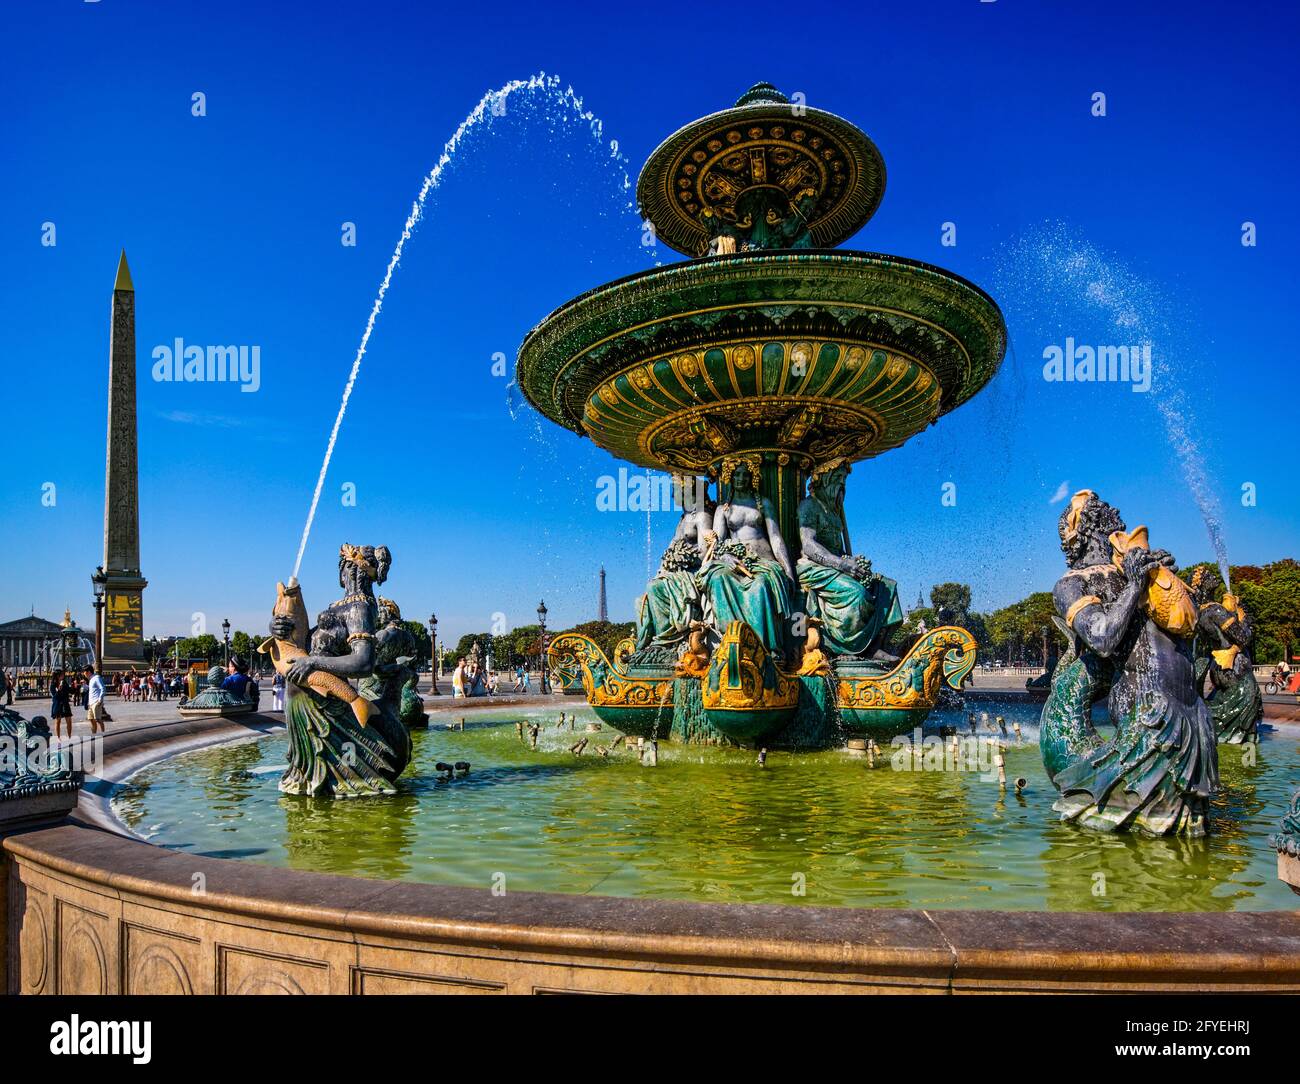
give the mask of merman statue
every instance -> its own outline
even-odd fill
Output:
[[[348,679],[364,679],[375,673],[378,607],[372,588],[386,579],[392,556],[386,547],[342,545],[338,563],[339,584],[345,594],[319,615],[308,641],[310,652],[293,658],[285,669],[287,698],[285,716],[289,739],[288,766],[278,786],[285,793],[326,797],[344,797],[395,793],[395,782],[411,758],[411,738],[399,715],[400,685],[386,687],[375,701],[361,694],[369,706],[364,723],[342,690],[320,691],[312,675],[330,675],[349,688]],[[290,613],[275,613],[269,631],[277,641],[293,643],[296,619]]]
[[[359,682],[362,695],[373,701],[391,697],[397,701],[399,717],[408,728],[424,728],[428,726],[428,719],[423,710],[424,703],[418,692],[418,673],[411,664],[417,654],[417,644],[414,634],[403,624],[398,604],[389,599],[377,597],[379,629],[376,635],[375,666],[373,674]]]
[[[720,637],[730,623],[739,619],[749,625],[765,649],[787,659],[790,655],[788,620],[793,611],[792,594],[794,571],[772,502],[758,492],[760,457],[757,453],[742,453],[723,458],[720,471],[721,486],[727,491],[727,499],[717,505],[699,578],[705,620]]]
[[[852,555],[844,517],[843,505],[849,464],[835,460],[812,474],[808,496],[799,503],[798,516],[802,554],[797,567],[799,585],[804,591],[807,614],[820,623],[821,642],[831,655],[867,658],[894,665],[899,661],[880,646],[904,620],[895,581],[872,572],[870,560]]]
[[[1196,642],[1196,674],[1198,691],[1204,691],[1207,674],[1211,688],[1206,697],[1219,741],[1231,744],[1241,744],[1258,740],[1258,723],[1263,715],[1263,702],[1249,651],[1253,637],[1253,626],[1238,597],[1225,590],[1221,578],[1208,566],[1200,566],[1193,575],[1192,586],[1199,608]]]
[[[1041,716],[1040,747],[1048,774],[1062,794],[1054,806],[1063,820],[1100,830],[1133,830],[1146,834],[1200,836],[1206,832],[1209,799],[1218,787],[1217,744],[1208,708],[1196,689],[1192,648],[1197,613],[1188,589],[1176,575],[1172,555],[1146,548],[1144,528],[1128,533],[1119,512],[1088,489],[1076,493],[1058,523],[1068,569],[1052,591],[1059,624],[1070,642],[1054,673],[1052,687]],[[1106,693],[1115,736],[1107,740],[1098,733],[1091,720],[1091,705]]]
[[[673,539],[663,555],[659,571],[637,604],[636,650],[680,644],[690,632],[692,622],[701,616],[700,596],[695,574],[701,567],[706,535],[711,531],[716,504],[708,495],[707,480],[674,475],[673,486],[683,508]]]

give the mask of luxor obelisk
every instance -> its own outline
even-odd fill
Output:
[[[119,263],[112,297],[108,404],[103,565],[94,576],[104,586],[103,670],[119,670],[142,666],[145,662],[142,614],[142,593],[147,584],[140,571],[138,501],[135,318],[135,294],[124,250]]]

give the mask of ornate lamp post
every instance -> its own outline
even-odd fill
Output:
[[[230,633],[231,625],[228,619],[223,619],[222,625],[224,646],[224,663],[228,666],[230,658]]]
[[[549,693],[547,655],[546,618],[548,611],[543,599],[539,604],[537,611],[540,630],[539,634],[541,651],[540,670],[540,687],[543,694]]]
[[[102,567],[97,567],[96,572],[92,575],[93,603],[95,612],[94,663],[97,671],[102,669],[101,662],[103,654],[103,640],[104,630],[103,613],[105,605],[105,585]]]
[[[1047,672],[1048,663],[1049,641],[1049,628],[1045,625],[1041,627],[1042,649],[1042,663],[1044,672]]]
[[[430,655],[431,683],[431,694],[440,696],[437,680],[439,665],[436,636],[437,619],[435,614],[431,613],[428,622],[431,646]]]

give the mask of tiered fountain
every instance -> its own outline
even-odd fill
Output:
[[[641,604],[637,635],[608,658],[589,639],[567,634],[552,642],[552,661],[580,667],[587,700],[602,719],[631,735],[780,746],[832,745],[847,736],[888,736],[912,729],[934,708],[944,682],[958,689],[976,659],[973,637],[955,626],[931,630],[899,660],[883,650],[901,618],[895,585],[851,552],[843,509],[844,480],[852,463],[894,449],[978,392],[993,377],[1005,350],[1005,328],[998,306],[975,285],[938,268],[899,257],[834,249],[868,221],[883,196],[885,173],[880,153],[865,133],[836,115],[792,103],[768,84],[758,84],[732,108],[697,120],[671,136],[652,154],[639,179],[638,201],[661,241],[694,258],[626,278],[584,294],[552,313],[529,334],[520,350],[517,380],[532,404],[549,418],[632,463],[674,473],[687,496],[681,526]],[[718,505],[706,498],[709,483],[718,485]]]

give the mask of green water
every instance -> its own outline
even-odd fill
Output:
[[[1300,750],[1291,729],[1266,734],[1255,765],[1243,765],[1241,748],[1220,746],[1223,789],[1213,804],[1212,834],[1204,840],[1178,841],[1104,835],[1058,824],[1037,748],[1034,704],[978,705],[1025,726],[1025,745],[1007,750],[1007,775],[1029,779],[1021,796],[972,771],[900,771],[884,757],[874,769],[841,751],[810,754],[771,753],[761,770],[752,751],[661,744],[658,767],[642,767],[628,751],[595,752],[617,735],[581,732],[595,717],[580,711],[578,733],[553,729],[560,709],[467,714],[464,732],[441,728],[451,713],[433,715],[434,729],[415,735],[415,758],[396,797],[333,801],[281,796],[276,787],[287,749],[282,734],[183,754],[137,772],[113,797],[113,809],[130,830],[154,843],[200,855],[360,876],[491,888],[495,880],[509,890],[694,900],[876,907],[1082,910],[1291,910],[1300,900],[1276,878],[1276,857],[1267,840],[1300,777]],[[537,752],[519,741],[514,723],[521,718],[545,722]],[[471,761],[468,777],[440,783],[435,762]],[[582,757],[567,751],[581,737],[591,738]],[[966,732],[964,715],[945,718]]]

